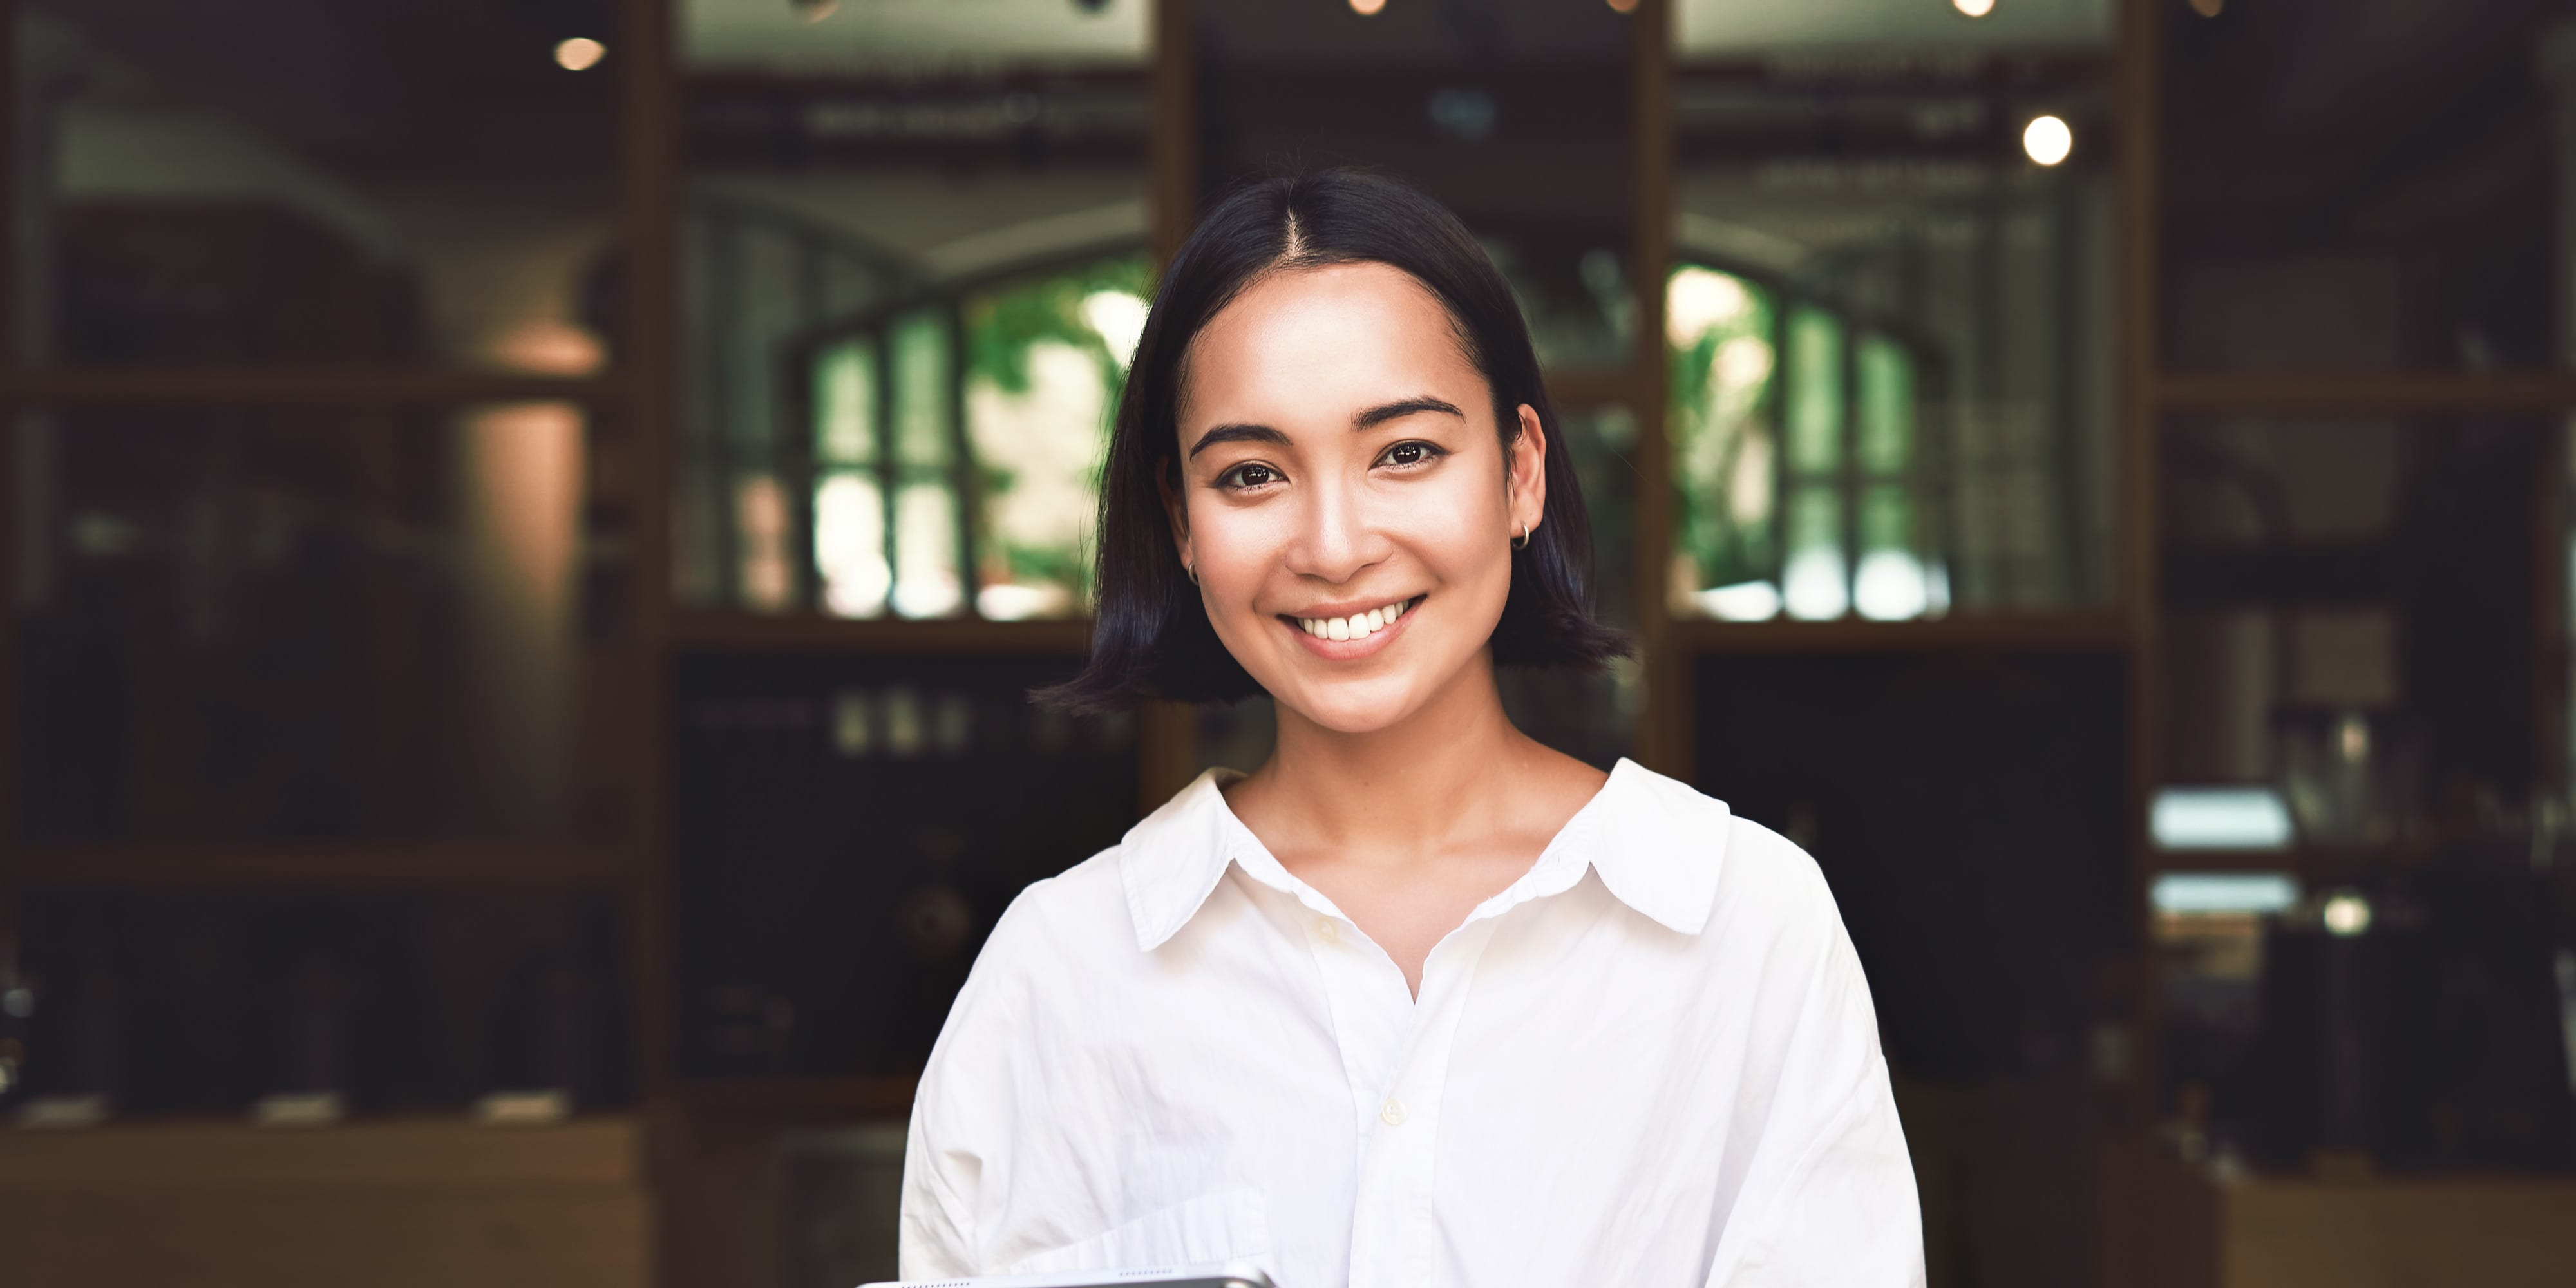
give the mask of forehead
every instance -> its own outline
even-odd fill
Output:
[[[1429,288],[1403,270],[1372,261],[1274,273],[1257,281],[1203,326],[1186,353],[1178,407],[1182,424],[1219,420],[1346,416],[1394,398],[1438,392],[1467,407],[1485,382],[1469,359],[1451,315]]]

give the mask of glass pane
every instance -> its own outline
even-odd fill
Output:
[[[1791,493],[1787,529],[1787,552],[1782,575],[1782,602],[1790,616],[1811,621],[1843,617],[1850,604],[1843,496],[1831,485],[1809,485]]]
[[[458,0],[454,3],[174,5],[146,0],[35,1],[15,6],[19,145],[14,273],[21,359],[36,362],[242,365],[431,364],[575,375],[603,369],[616,350],[617,51],[601,46],[615,19],[607,0]]]
[[[856,618],[875,617],[884,613],[892,587],[892,574],[888,556],[885,497],[874,472],[837,472],[827,475],[817,491],[813,558],[822,579],[823,606],[831,615]]]
[[[2565,280],[2576,224],[2564,195],[2576,143],[2569,97],[2576,89],[2556,55],[2572,15],[2559,3],[2387,5],[2360,15],[2308,4],[2158,5],[2164,24],[2161,216],[2163,351],[2173,366],[2215,370],[2473,369],[2564,365],[2575,351]]]
[[[978,611],[990,619],[1075,615],[1085,607],[1090,589],[1090,537],[1097,515],[1098,476],[1111,419],[1124,386],[1126,368],[1149,308],[1150,270],[1143,254],[1100,259],[971,295],[964,304],[967,344],[966,419],[977,470]]]
[[[1782,481],[1905,481],[1928,585],[1924,612],[2107,605],[2115,598],[2114,222],[2108,3],[2000,4],[1974,19],[1953,6],[1868,0],[1833,5],[1751,6],[1687,0],[1676,5],[1674,244],[1677,260],[1726,273],[1770,294],[1783,316],[1779,418]],[[1733,618],[1757,616],[1789,588],[1767,583],[1780,557],[1716,569],[1698,499],[1716,494],[1708,469],[1721,454],[1680,414],[1674,420],[1676,475],[1690,488],[1675,522],[1675,610]],[[2042,118],[2072,141],[2065,153],[2031,150],[2023,137]],[[1672,335],[1676,384],[1708,363]],[[1735,576],[1746,589],[1718,596]]]
[[[687,181],[685,354],[690,392],[680,513],[732,470],[773,474],[803,499],[787,509],[789,547],[816,560],[794,580],[786,609],[843,614],[1035,616],[1080,614],[1088,597],[1084,560],[1102,426],[1122,381],[1146,280],[1150,5],[1144,0],[958,6],[909,0],[859,6],[681,0]],[[757,589],[726,570],[739,570],[722,533],[682,528],[677,561],[683,603],[757,609]],[[883,498],[876,527],[865,527],[863,486]]]
[[[38,842],[564,836],[609,826],[633,729],[597,673],[623,642],[625,499],[602,487],[626,441],[575,406],[529,403],[452,412],[271,410],[181,411],[69,410],[22,414],[12,425],[19,469],[17,661],[21,716],[18,795],[28,837]]]
[[[1863,473],[1879,476],[1903,474],[1914,459],[1915,399],[1912,358],[1901,346],[1881,335],[1864,335],[1856,349],[1858,464]]]
[[[918,311],[897,321],[891,338],[894,448],[896,459],[909,476],[913,470],[945,472],[954,460],[955,442],[952,434],[953,380],[952,334],[946,314]]]
[[[1525,0],[1458,5],[1392,3],[1364,15],[1342,2],[1285,4],[1272,0],[1202,0],[1191,7],[1203,59],[1196,74],[1208,107],[1201,120],[1201,193],[1212,195],[1244,179],[1344,163],[1372,167],[1420,186],[1455,210],[1486,246],[1521,301],[1541,363],[1553,369],[1625,366],[1637,340],[1628,249],[1633,239],[1633,18],[1615,5]]]
[[[1902,620],[1936,613],[1945,606],[1946,588],[1936,595],[1934,566],[1924,557],[1926,542],[1919,526],[1916,497],[1903,485],[1877,485],[1863,492],[1860,513],[1861,554],[1854,573],[1852,598],[1859,615],[1876,620]]]
[[[1823,474],[1840,470],[1844,445],[1846,400],[1843,327],[1837,318],[1815,308],[1793,309],[1789,316],[1787,385],[1788,467],[1794,474]]]
[[[1777,457],[1773,295],[1737,274],[1688,265],[1675,269],[1668,282],[1666,328],[1672,388],[1668,422],[1676,489],[1676,534],[1671,588],[1675,611],[1756,620],[1778,613],[1776,514]]]
[[[815,441],[817,456],[827,464],[863,466],[874,463],[879,445],[878,424],[883,383],[878,376],[878,345],[861,336],[833,344],[818,357],[815,378]]]
[[[939,617],[959,613],[965,603],[961,561],[958,556],[959,508],[954,482],[946,476],[933,476],[928,479],[903,483],[896,492],[895,523],[895,577],[890,600],[897,614],[908,617]]]

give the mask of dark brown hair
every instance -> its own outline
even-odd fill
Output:
[[[1468,358],[1488,382],[1498,430],[1507,448],[1520,434],[1518,406],[1531,406],[1544,429],[1547,490],[1542,521],[1512,558],[1511,589],[1490,643],[1497,664],[1597,668],[1631,650],[1626,638],[1594,621],[1590,529],[1573,462],[1542,380],[1523,317],[1504,279],[1460,220],[1436,201],[1400,181],[1338,169],[1241,185],[1216,203],[1180,249],[1163,277],[1135,352],[1104,465],[1098,544],[1098,602],[1088,664],[1072,681],[1036,694],[1042,702],[1080,712],[1126,711],[1152,699],[1227,703],[1262,691],[1221,643],[1177,554],[1160,488],[1179,465],[1177,406],[1184,359],[1197,332],[1254,282],[1276,272],[1358,262],[1384,263],[1416,278],[1444,304]]]

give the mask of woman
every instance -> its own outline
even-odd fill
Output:
[[[1523,736],[1497,698],[1496,664],[1599,666],[1626,646],[1591,620],[1586,516],[1522,321],[1506,285],[1454,215],[1391,180],[1336,172],[1242,188],[1213,209],[1171,264],[1137,349],[1106,462],[1097,623],[1088,667],[1051,699],[1086,711],[1269,694],[1279,726],[1273,757],[1250,776],[1211,770],[1101,855],[1023,892],[999,922],[957,1001],[921,1082],[907,1152],[900,1244],[906,1278],[1250,1260],[1287,1288],[1447,1285],[1904,1285],[1922,1280],[1916,1196],[1862,973],[1819,872],[1798,848],[1685,786],[1623,761],[1607,775]]]

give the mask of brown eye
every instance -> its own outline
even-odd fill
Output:
[[[1231,469],[1219,480],[1222,485],[1235,488],[1252,488],[1266,485],[1277,480],[1278,473],[1268,466],[1255,463],[1247,463]]]
[[[1430,444],[1418,441],[1410,441],[1396,444],[1386,449],[1379,459],[1381,464],[1405,467],[1418,465],[1430,461],[1441,454],[1441,450]]]

